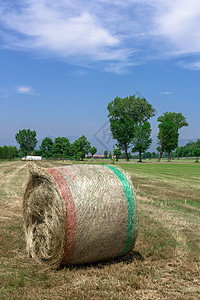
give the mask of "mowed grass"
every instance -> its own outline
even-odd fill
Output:
[[[57,270],[53,270],[43,265],[38,265],[31,259],[27,257],[23,230],[22,207],[22,199],[26,183],[28,178],[27,163],[18,161],[0,163],[0,221],[1,225],[0,236],[0,299],[7,299],[200,299],[200,164],[190,162],[174,161],[170,163],[165,162],[159,163],[149,161],[142,164],[138,163],[117,163],[122,168],[128,172],[132,180],[136,196],[139,218],[139,228],[137,241],[134,250],[124,258],[107,262],[85,266],[67,267]],[[43,162],[37,163],[45,167],[70,164],[71,162]],[[108,163],[109,161],[94,161],[91,163]]]

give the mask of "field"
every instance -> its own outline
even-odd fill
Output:
[[[159,163],[149,161],[142,164],[136,163],[119,163],[120,167],[129,172],[131,176],[136,196],[139,215],[139,234],[134,250],[124,258],[104,263],[51,270],[45,266],[37,264],[26,255],[23,227],[22,210],[22,198],[28,176],[27,163],[19,161],[0,162],[0,221],[1,225],[0,238],[0,299],[200,299],[200,163],[184,161],[163,162]],[[42,166],[64,165],[71,162],[37,162]]]

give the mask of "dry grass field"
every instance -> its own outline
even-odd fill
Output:
[[[8,162],[0,162],[0,285],[0,299],[200,299],[200,164],[192,162],[150,163],[120,163],[121,167],[130,173],[135,190],[139,215],[139,232],[134,251],[124,258],[99,264],[62,268],[58,270],[52,270],[43,265],[38,265],[31,259],[27,257],[23,232],[22,203],[23,192],[28,178],[27,163],[19,161],[12,161]],[[47,167],[67,164],[67,162],[55,162],[37,162],[41,165]]]

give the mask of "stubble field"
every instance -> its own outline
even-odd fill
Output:
[[[129,172],[131,176],[136,196],[139,218],[139,232],[134,251],[124,258],[103,263],[84,266],[68,267],[57,270],[52,270],[43,265],[39,265],[27,257],[23,230],[22,207],[22,200],[25,186],[28,178],[27,163],[19,161],[0,162],[0,293],[0,299],[200,299],[200,164],[192,162],[182,162],[174,161],[170,163],[165,162],[159,163],[154,162],[138,163],[119,163],[120,167]],[[70,162],[41,161],[37,164],[46,167],[69,164]]]

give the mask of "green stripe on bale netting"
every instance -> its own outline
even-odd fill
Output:
[[[131,183],[122,171],[116,167],[110,166],[106,166],[109,168],[114,172],[121,182],[122,184],[123,190],[125,194],[127,202],[128,214],[128,221],[126,239],[124,246],[123,252],[122,254],[124,255],[130,251],[133,247],[136,239],[137,223],[137,211],[135,197],[132,187]]]

